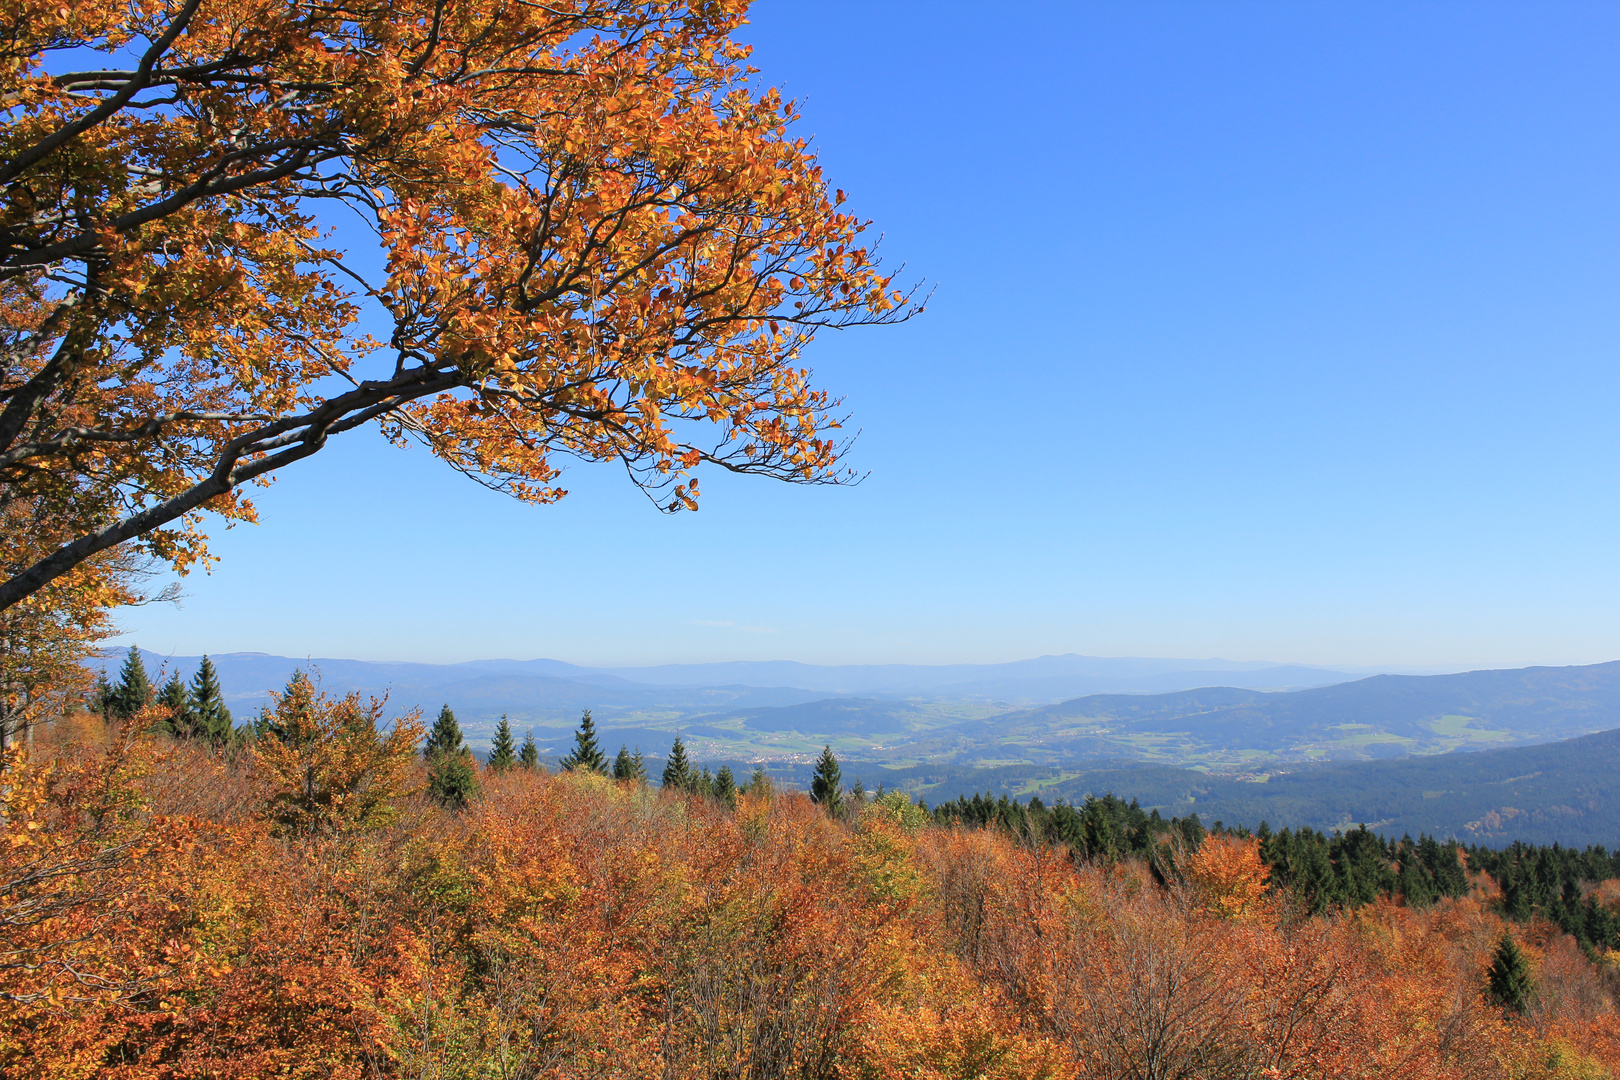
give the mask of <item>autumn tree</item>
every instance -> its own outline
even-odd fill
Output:
[[[579,727],[575,735],[576,746],[573,752],[560,760],[560,768],[566,771],[581,770],[605,774],[608,770],[608,763],[600,748],[591,711],[587,709],[583,711]]]
[[[25,3],[4,16],[0,94],[0,507],[29,505],[39,549],[4,566],[0,610],[8,609],[107,550],[129,542],[181,573],[208,557],[202,512],[250,522],[256,511],[242,491],[354,430],[376,426],[395,443],[417,440],[455,469],[530,503],[559,499],[557,456],[621,463],[665,510],[696,506],[699,465],[816,484],[841,480],[838,403],[813,385],[800,357],[818,328],[902,319],[910,308],[857,239],[865,224],[844,213],[779,92],[755,87],[733,32],[745,21],[748,0],[600,0],[515,6],[480,0],[333,0],[81,0],[73,5]],[[377,246],[339,247],[326,226],[342,212]]]
[[[506,716],[502,714],[494,735],[488,761],[489,768],[498,772],[503,772],[511,768],[516,762],[513,740],[509,722]]]
[[[397,720],[386,734],[378,726],[386,702],[375,697],[364,703],[356,692],[333,702],[317,691],[307,673],[295,672],[284,692],[274,695],[270,711],[274,736],[256,740],[252,753],[268,778],[267,817],[282,830],[293,835],[329,834],[376,827],[394,819],[396,799],[405,793],[421,726],[414,710]]]

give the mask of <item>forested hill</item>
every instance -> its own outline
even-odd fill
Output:
[[[1550,741],[1620,727],[1620,662],[1578,667],[1537,667],[1429,676],[1381,675],[1337,685],[1274,694],[1226,687],[1156,695],[1096,695],[1007,714],[956,729],[958,734],[1016,740],[1032,748],[1032,760],[1111,756],[1187,762],[1204,757],[1214,763],[1320,758],[1357,759]]]
[[[1518,840],[1539,844],[1620,847],[1620,729],[1549,744],[1473,752],[1460,752],[1397,760],[1310,766],[1271,775],[1264,783],[1158,766],[1101,768],[1037,787],[1043,801],[1082,802],[1089,795],[1116,794],[1169,816],[1196,813],[1205,821],[1257,827],[1263,820],[1275,828],[1349,829],[1361,823],[1390,836],[1427,834],[1497,847]],[[935,801],[986,788],[991,770],[939,785]]]

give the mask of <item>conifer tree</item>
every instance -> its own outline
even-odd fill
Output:
[[[758,796],[769,796],[773,790],[773,785],[766,770],[762,764],[756,763],[753,768],[750,778],[744,790],[751,794]]]
[[[824,747],[824,751],[818,761],[811,785],[810,793],[812,800],[819,804],[830,814],[836,815],[841,807],[841,797],[840,786],[841,772],[838,761],[828,745]]]
[[[126,720],[151,703],[153,695],[151,686],[137,647],[131,646],[121,670],[119,683],[113,688],[104,717],[114,720]]]
[[[615,757],[611,773],[614,780],[619,781],[633,779],[633,765],[632,758],[627,746],[622,744],[620,750]]]
[[[464,748],[459,751],[438,753],[430,763],[428,773],[428,788],[431,795],[447,808],[458,810],[464,808],[476,793],[478,788],[477,777],[470,752]]]
[[[531,731],[526,736],[519,755],[519,762],[524,769],[531,771],[538,769],[539,753]]]
[[[105,719],[111,718],[111,710],[114,699],[115,689],[108,679],[104,667],[98,674],[95,688],[92,692],[88,710],[101,716]]]
[[[424,755],[428,763],[428,792],[442,804],[452,809],[462,809],[477,791],[477,778],[470,752],[463,742],[462,732],[450,707],[445,703],[430,732],[424,746]]]
[[[195,720],[191,697],[179,674],[175,672],[171,674],[156,697],[156,703],[168,710],[168,715],[158,726],[178,738],[191,738],[195,733]]]
[[[689,789],[692,793],[707,797],[713,795],[713,779],[707,766],[704,766],[699,773],[693,775]]]
[[[575,751],[560,761],[560,768],[566,771],[580,770],[591,771],[603,774],[608,773],[608,763],[599,746],[591,710],[583,710],[581,722],[575,736],[576,744]]]
[[[1494,958],[1488,972],[1490,996],[1497,1004],[1510,1011],[1522,1013],[1528,1005],[1534,986],[1528,962],[1508,931],[1504,931],[1496,949]]]
[[[449,705],[445,704],[438,715],[423,747],[424,759],[431,759],[440,753],[460,753],[464,748],[463,737],[457,721]]]
[[[232,741],[234,734],[233,720],[229,708],[225,705],[215,669],[209,657],[205,654],[192,681],[190,696],[195,734],[217,746]]]
[[[505,714],[502,714],[493,739],[488,761],[490,768],[498,772],[505,772],[513,766],[517,760],[509,722]]]
[[[661,781],[664,788],[686,791],[692,787],[693,776],[683,743],[677,734],[663,772]]]
[[[738,793],[733,772],[728,765],[722,765],[716,773],[713,783],[713,795],[720,802],[732,810],[736,809],[738,798]]]

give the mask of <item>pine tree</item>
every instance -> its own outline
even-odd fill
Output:
[[[583,712],[579,728],[575,735],[576,745],[575,751],[560,761],[560,768],[566,771],[581,770],[606,774],[608,770],[608,763],[599,746],[593,719],[590,710],[586,708]]]
[[[836,815],[841,807],[840,779],[841,773],[838,761],[829,746],[825,746],[823,753],[818,761],[811,785],[810,795],[813,801],[821,805],[828,813]]]
[[[733,773],[729,765],[722,765],[715,776],[713,784],[713,795],[720,802],[732,810],[736,809],[738,798],[738,793]]]
[[[664,788],[685,791],[691,789],[693,776],[683,743],[677,734],[662,774],[662,784]]]
[[[105,717],[112,720],[126,720],[151,703],[153,695],[151,686],[137,647],[131,646],[120,673],[120,680],[113,689]]]
[[[770,796],[773,792],[773,785],[763,765],[756,763],[753,768],[750,778],[744,790],[755,796]]]
[[[1510,1011],[1523,1013],[1528,1003],[1534,986],[1528,962],[1510,934],[1504,931],[1496,950],[1493,962],[1488,971],[1490,996],[1497,1004]]]
[[[704,766],[701,771],[693,776],[689,789],[692,793],[705,797],[713,795],[713,779],[707,766]]]
[[[619,781],[632,779],[632,759],[627,746],[622,744],[620,750],[615,757],[611,774],[614,780]]]
[[[168,710],[168,716],[157,725],[177,738],[191,738],[195,733],[195,717],[189,692],[177,673],[172,673],[157,695],[155,703]]]
[[[90,699],[89,710],[101,716],[106,720],[111,718],[111,711],[115,693],[115,689],[108,679],[104,668],[98,674],[95,688]]]
[[[193,679],[190,693],[194,730],[198,736],[217,746],[233,742],[234,732],[233,720],[229,708],[225,705],[215,669],[209,657],[205,654]]]
[[[461,729],[450,707],[445,704],[430,731],[423,750],[428,763],[428,792],[444,806],[458,810],[466,806],[477,790],[477,777],[468,748],[464,744]]]
[[[423,747],[424,759],[431,759],[437,755],[459,753],[465,749],[461,729],[450,707],[445,703],[438,715]]]
[[[504,772],[512,767],[517,761],[510,726],[506,715],[502,714],[494,736],[488,762],[489,767],[498,772]]]
[[[524,769],[531,771],[538,769],[539,755],[537,746],[530,731],[526,736],[519,755],[519,762]]]
[[[438,752],[430,763],[428,773],[428,792],[443,805],[450,809],[459,810],[465,807],[478,790],[477,778],[470,752],[464,748],[456,752]]]

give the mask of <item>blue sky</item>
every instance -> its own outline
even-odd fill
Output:
[[[1048,653],[1219,657],[1352,665],[1470,666],[1592,662],[1620,658],[1620,438],[1620,66],[1620,8],[1612,4],[1033,3],[983,4],[764,0],[746,31],[761,76],[800,100],[830,178],[884,234],[883,253],[937,290],[926,314],[906,325],[823,336],[808,357],[824,386],[844,395],[862,433],[850,462],[870,476],[856,489],[812,489],[706,474],[701,512],[663,517],[611,467],[572,468],[569,499],[550,509],[519,506],[372,434],[340,440],[260,495],[263,524],[217,532],[218,568],[187,580],[184,606],[129,612],[126,639],[161,652],[235,651],[429,661],[547,656],[591,665],[776,658],[816,662],[994,662]]]

